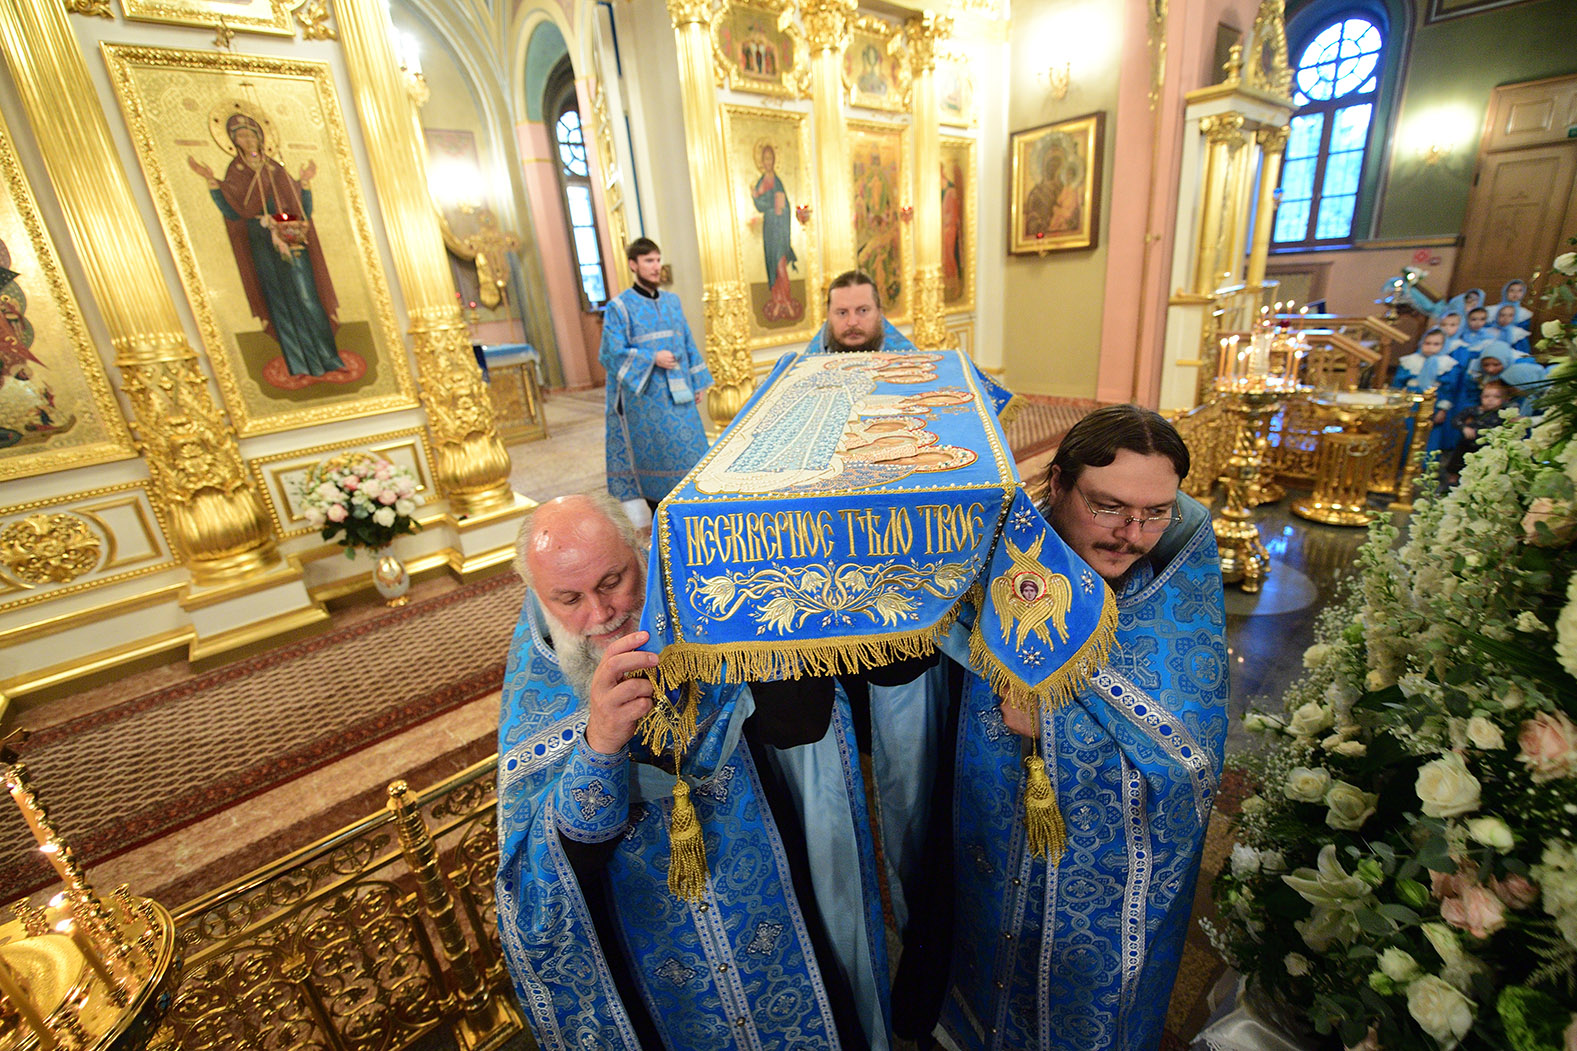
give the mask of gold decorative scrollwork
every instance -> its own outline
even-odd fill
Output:
[[[509,459],[497,434],[488,393],[472,353],[470,332],[455,306],[449,305],[432,309],[410,310],[412,341],[423,398],[434,443],[435,472],[441,490],[449,497],[457,513],[470,513],[509,499]]]
[[[749,311],[747,291],[743,281],[732,280],[707,284],[704,288],[703,303],[706,322],[706,345],[708,365],[713,374],[714,386],[708,393],[708,410],[717,423],[728,423],[742,406],[754,387],[754,372],[749,351]]]
[[[305,40],[330,40],[337,39],[337,35],[333,27],[329,24],[332,12],[329,0],[304,0],[293,12],[300,29],[301,35]]]
[[[0,528],[0,563],[8,573],[24,586],[31,587],[46,583],[67,583],[98,566],[101,554],[101,542],[83,519],[68,513],[36,513]]]
[[[672,24],[676,29],[686,24],[697,23],[707,26],[710,22],[710,0],[667,0],[667,6]]]
[[[1234,112],[1225,112],[1220,114],[1203,117],[1200,121],[1200,131],[1210,143],[1237,147],[1247,144],[1243,129],[1245,118],[1243,114]]]
[[[1284,151],[1290,135],[1290,124],[1277,127],[1260,128],[1256,133],[1256,140],[1267,153]]]
[[[759,634],[770,630],[781,635],[793,631],[814,615],[847,619],[852,614],[862,614],[875,624],[891,627],[915,616],[916,601],[910,594],[923,590],[939,598],[955,598],[975,577],[979,560],[973,557],[963,563],[940,561],[916,566],[892,562],[869,565],[829,563],[784,569],[761,569],[752,573],[736,572],[709,577],[693,574],[686,589],[692,607],[711,620],[729,620],[748,603]]]
[[[952,30],[952,19],[929,11],[907,20],[905,27],[910,69],[913,75],[934,71],[939,53]]]
[[[841,51],[847,44],[857,6],[857,0],[805,0],[801,5],[801,15],[808,44],[815,51]]]
[[[942,270],[939,266],[917,268],[915,275],[915,292],[912,340],[918,348],[925,350],[950,348],[956,345],[956,336],[947,330],[944,319],[943,304],[943,292],[944,284]]]
[[[1243,71],[1243,81],[1247,85],[1290,100],[1293,72],[1290,66],[1285,28],[1285,0],[1261,0],[1249,38],[1251,50]]]
[[[66,0],[67,9],[72,13],[103,18],[113,19],[113,14],[109,0]]]
[[[520,250],[521,243],[517,234],[499,228],[496,216],[490,208],[483,207],[476,210],[475,215],[480,228],[477,232],[463,237],[456,234],[440,211],[439,223],[446,248],[460,259],[475,264],[478,281],[478,301],[487,309],[495,309],[502,303],[510,272],[507,254]],[[620,224],[615,224],[616,233]]]

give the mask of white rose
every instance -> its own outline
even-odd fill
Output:
[[[1432,817],[1454,817],[1476,810],[1480,801],[1480,783],[1467,769],[1461,757],[1455,753],[1448,754],[1421,767],[1415,783],[1415,790],[1423,805],[1423,814]]]
[[[1246,797],[1240,804],[1240,812],[1247,814],[1257,813],[1265,809],[1266,804],[1263,798],[1256,794]]]
[[[1284,725],[1279,718],[1259,712],[1250,711],[1244,715],[1243,722],[1245,730],[1255,733],[1263,733],[1280,731]]]
[[[410,516],[415,511],[415,504],[413,500],[406,498],[402,498],[397,500],[393,506],[398,515]]]
[[[1450,985],[1435,975],[1425,975],[1409,984],[1407,991],[1408,1010],[1416,1022],[1439,1043],[1444,1051],[1455,1047],[1472,1027],[1474,1019],[1473,1003]]]
[[[1501,706],[1509,710],[1517,709],[1527,700],[1521,689],[1515,685],[1508,685],[1499,699]]]
[[[1514,845],[1514,836],[1508,825],[1498,817],[1484,816],[1470,819],[1466,823],[1467,831],[1471,838],[1480,843],[1502,852],[1510,851]]]
[[[372,518],[379,525],[385,527],[389,527],[394,524],[396,517],[395,510],[391,507],[385,506],[373,513]]]
[[[326,514],[322,509],[316,508],[309,508],[304,513],[304,517],[308,524],[314,529],[321,529],[326,522]]]
[[[1281,851],[1267,850],[1260,852],[1260,866],[1262,871],[1268,874],[1272,874],[1284,871],[1286,867],[1285,859]]]
[[[319,498],[327,502],[339,502],[342,498],[342,493],[332,482],[324,482],[317,487],[316,493]]]
[[[1356,786],[1344,781],[1336,781],[1325,794],[1324,801],[1329,809],[1326,818],[1327,825],[1333,829],[1350,831],[1359,829],[1375,811],[1378,800],[1378,794],[1363,792]]]
[[[1367,747],[1363,742],[1355,740],[1349,740],[1341,743],[1332,750],[1337,754],[1348,757],[1361,757],[1366,755]]]
[[[1232,850],[1230,861],[1231,872],[1235,876],[1241,878],[1251,875],[1259,871],[1261,862],[1259,852],[1253,848],[1242,844],[1235,844]]]
[[[1391,947],[1386,949],[1381,953],[1378,961],[1380,970],[1388,977],[1397,982],[1409,982],[1419,977],[1422,972],[1414,957],[1400,948]]]
[[[1541,324],[1540,333],[1543,338],[1550,339],[1556,339],[1561,338],[1564,334],[1564,326],[1562,322],[1558,320],[1546,320]]]
[[[1312,737],[1331,727],[1335,720],[1330,710],[1316,702],[1307,702],[1293,713],[1288,725],[1289,732],[1298,737]]]
[[[1539,633],[1545,630],[1545,626],[1532,611],[1522,611],[1516,618],[1515,625],[1518,631],[1531,634]]]
[[[1483,750],[1498,750],[1504,748],[1504,738],[1500,729],[1492,720],[1480,715],[1475,715],[1467,722],[1466,733],[1468,741],[1476,748]]]
[[[1308,959],[1299,953],[1293,952],[1287,954],[1284,958],[1284,966],[1289,976],[1298,977],[1308,975],[1310,968],[1310,963]]]
[[[1571,275],[1577,275],[1577,252],[1567,252],[1555,257],[1551,267],[1562,274]]]
[[[1288,798],[1296,801],[1313,803],[1322,801],[1330,786],[1331,778],[1329,772],[1322,768],[1295,767],[1288,773],[1283,792]]]
[[[1318,643],[1309,647],[1303,654],[1303,666],[1307,669],[1315,669],[1328,659],[1331,652],[1331,645],[1323,643]]]

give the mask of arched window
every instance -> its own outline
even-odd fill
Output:
[[[1320,25],[1297,54],[1292,96],[1297,109],[1292,119],[1281,177],[1281,198],[1275,218],[1272,240],[1277,247],[1347,244],[1352,240],[1366,150],[1382,73],[1383,26],[1370,14],[1349,13]]]
[[[554,130],[559,162],[558,166],[582,289],[589,304],[599,308],[608,298],[596,223],[586,146],[574,95],[571,91],[564,94],[557,109]]]

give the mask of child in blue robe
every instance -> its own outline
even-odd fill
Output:
[[[1486,331],[1493,329],[1499,334],[1495,337],[1510,345],[1521,354],[1528,354],[1530,350],[1528,340],[1530,330],[1517,324],[1517,305],[1513,303],[1501,303],[1496,307],[1493,326],[1486,325]]]
[[[1446,302],[1445,307],[1449,310],[1456,310],[1465,317],[1474,309],[1483,306],[1485,302],[1485,294],[1481,288],[1471,288],[1453,297]]]
[[[1516,309],[1515,324],[1526,327],[1533,317],[1532,311],[1523,304],[1527,291],[1527,283],[1520,279],[1514,279],[1504,284],[1500,302],[1501,306],[1509,304]]]
[[[1459,333],[1459,337],[1467,351],[1478,352],[1481,344],[1498,338],[1498,330],[1490,326],[1488,310],[1483,307],[1475,307],[1465,312],[1464,316],[1466,320],[1464,329]]]

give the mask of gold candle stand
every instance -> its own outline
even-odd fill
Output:
[[[1310,496],[1293,501],[1290,510],[1301,517],[1326,524],[1345,526],[1365,526],[1372,516],[1368,508],[1369,483],[1373,473],[1377,440],[1367,433],[1323,433],[1316,454],[1316,476],[1314,490]]]
[[[1238,583],[1244,592],[1257,593],[1270,568],[1270,559],[1253,520],[1252,505],[1267,502],[1260,492],[1261,478],[1266,466],[1267,433],[1270,419],[1279,408],[1287,391],[1275,386],[1230,384],[1220,388],[1225,404],[1237,421],[1233,449],[1221,479],[1225,488],[1225,504],[1213,523],[1219,550],[1223,582]]]
[[[181,970],[181,957],[176,953],[174,923],[169,913],[150,899],[136,899],[122,886],[109,902],[99,897],[39,800],[25,767],[8,747],[0,748],[0,775],[44,853],[63,880],[64,888],[43,910],[24,900],[12,905],[15,920],[0,926],[0,1050],[137,1051],[147,1045],[171,1004]]]

